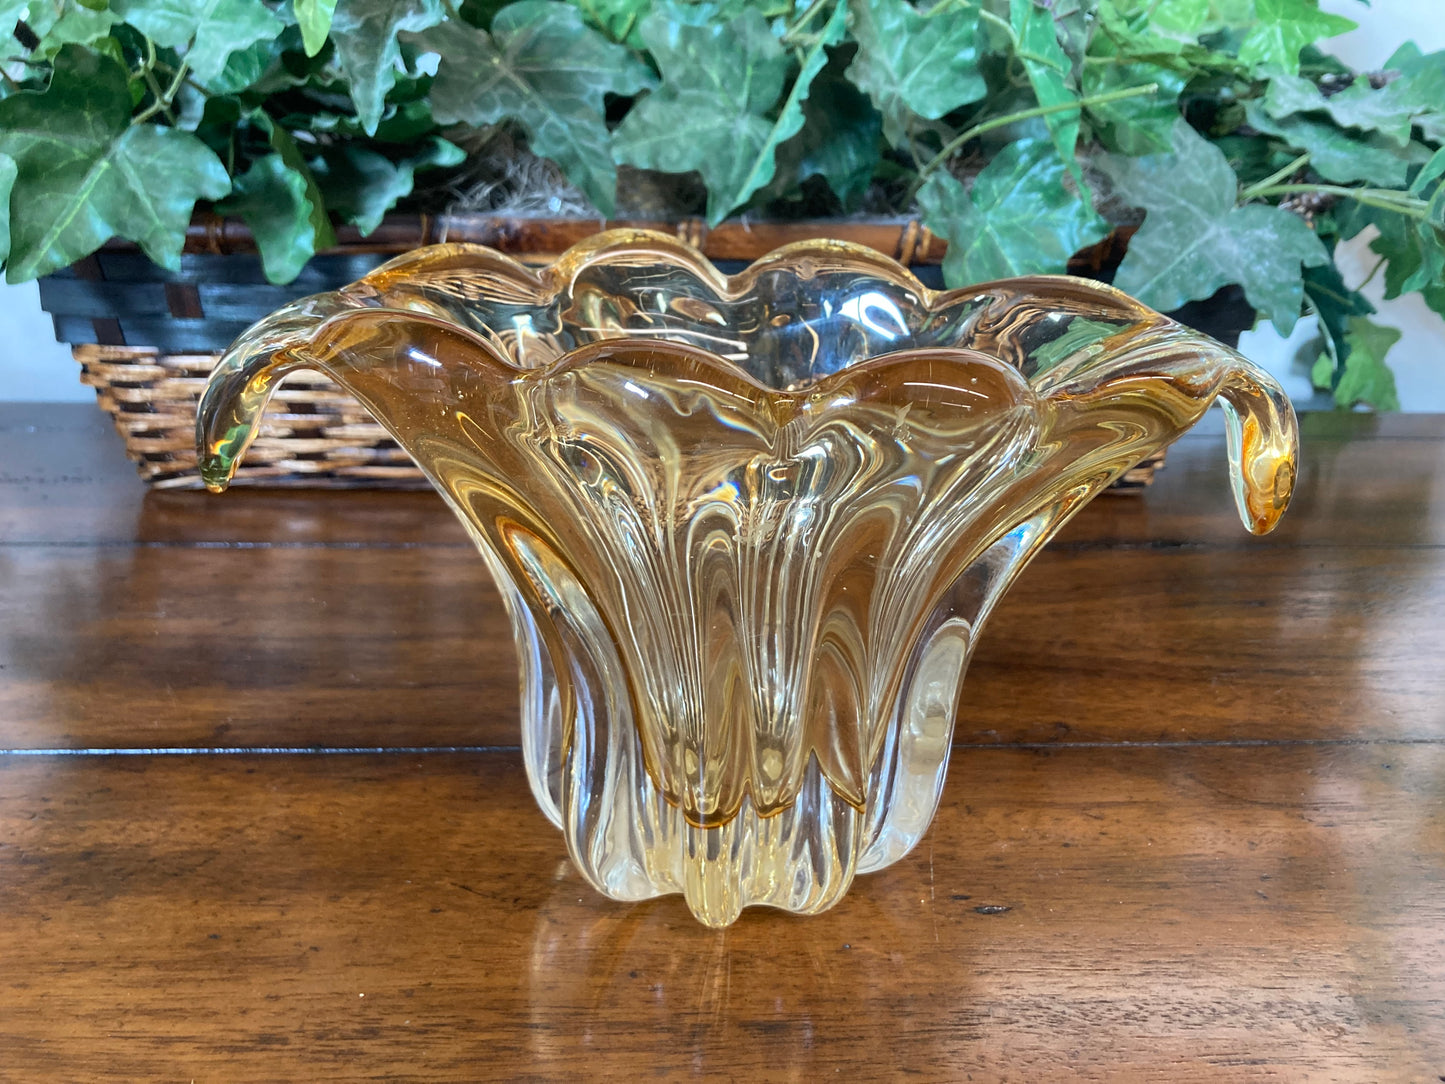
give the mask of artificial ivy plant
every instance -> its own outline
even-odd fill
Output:
[[[397,203],[414,201],[418,173],[460,171],[479,131],[506,128],[555,165],[601,216],[614,212],[620,166],[699,179],[710,223],[732,214],[915,213],[951,243],[943,273],[950,284],[1064,269],[1069,257],[1121,226],[1135,228],[1115,283],[1163,311],[1237,283],[1259,313],[1287,333],[1305,311],[1318,315],[1322,335],[1314,379],[1343,405],[1397,406],[1385,354],[1396,333],[1370,322],[1371,305],[1334,265],[1334,246],[1371,226],[1387,297],[1414,291],[1445,315],[1445,55],[1403,45],[1380,72],[1354,73],[1314,46],[1354,24],[1302,0],[518,0],[0,0],[0,75],[0,250],[11,283],[59,270],[116,236],[133,240],[160,266],[177,268],[185,228],[198,202],[246,219],[271,279],[289,282],[343,221],[369,233]]]

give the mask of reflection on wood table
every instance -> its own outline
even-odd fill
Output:
[[[926,841],[899,865],[859,880],[837,909],[809,920],[752,910],[726,932],[702,929],[675,898],[626,907],[600,899],[568,867],[560,838],[533,805],[517,753],[515,666],[501,609],[461,530],[430,493],[145,493],[93,409],[0,405],[0,1068],[0,1080],[249,1080],[671,1078],[1022,1080],[1081,1079],[1439,1081],[1445,1065],[1445,418],[1308,415],[1298,502],[1276,535],[1253,540],[1233,520],[1217,422],[1183,439],[1145,497],[1099,498],[1027,571],[985,631],[968,680],[944,804]]]

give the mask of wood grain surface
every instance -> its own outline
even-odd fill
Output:
[[[628,907],[600,899],[569,869],[561,839],[533,806],[517,755],[515,669],[498,603],[459,529],[430,494],[318,493],[156,494],[138,486],[95,410],[9,405],[0,408],[0,1075],[0,1081],[750,1079],[1440,1081],[1445,1064],[1445,419],[1308,416],[1298,503],[1275,536],[1252,540],[1232,517],[1217,425],[1184,438],[1147,495],[1095,500],[1035,562],[992,618],[970,673],[943,808],[923,845],[895,867],[859,880],[837,909],[809,920],[753,911],[726,932],[700,928],[676,899]]]
[[[240,1080],[637,1079],[1070,1079],[1430,1081],[1445,1069],[1444,751],[1437,745],[956,751],[943,809],[924,844],[894,868],[860,879],[837,909],[807,920],[753,910],[722,933],[699,927],[676,898],[629,906],[600,900],[568,866],[558,836],[534,807],[515,755],[13,759],[0,770],[0,1036],[12,1079]]]

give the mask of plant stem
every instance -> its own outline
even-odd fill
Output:
[[[1310,153],[1304,153],[1279,170],[1262,180],[1242,190],[1238,195],[1241,202],[1255,198],[1258,191],[1267,189],[1285,180],[1309,162]]]
[[[1370,284],[1387,261],[1387,257],[1381,256],[1376,262],[1366,277],[1356,289],[1357,292],[1362,291]]]
[[[148,69],[143,76],[153,96],[153,102],[132,120],[137,123],[142,122],[163,111],[171,123],[175,124],[175,118],[169,107],[169,103],[165,99],[161,89]]]
[[[1315,317],[1318,325],[1317,337],[1320,343],[1323,353],[1329,357],[1331,364],[1331,376],[1329,388],[1322,387],[1315,382],[1312,369],[1310,375],[1310,384],[1315,390],[1332,392],[1343,375],[1343,371],[1337,345],[1332,335],[1327,332],[1322,315],[1318,307],[1306,292],[1303,301],[1303,305],[1306,315]]]
[[[915,170],[922,170],[921,161],[919,157],[917,143],[914,132],[913,116],[910,114],[905,117],[904,125],[905,131],[905,146],[908,154],[914,165]],[[914,189],[910,187],[907,199],[910,203]]]
[[[979,12],[980,18],[996,25],[1007,33],[1011,42],[1017,45],[1017,36],[1010,22],[1004,19],[986,8],[981,8]]]
[[[1079,110],[1120,100],[1155,93],[1158,89],[1158,84],[1151,83],[1141,86],[1127,88],[1082,98],[1072,101],[1044,105],[994,118],[974,125],[946,144],[936,156],[920,169],[913,191],[933,172],[942,165],[967,142],[985,133],[1016,122],[1073,110]]]
[[[147,68],[146,80],[154,96],[153,103],[133,118],[133,123],[142,123],[157,113],[164,111],[172,124],[176,124],[176,118],[170,107],[171,101],[186,79],[189,70],[187,62],[183,61],[175,73],[168,88],[163,93]]]
[[[1252,199],[1276,195],[1303,194],[1315,194],[1332,195],[1352,200],[1363,205],[1396,212],[1412,218],[1426,219],[1428,214],[1428,202],[1387,189],[1364,189],[1322,184],[1279,184],[1252,191]]]
[[[171,114],[166,104],[157,97],[150,106],[132,118],[132,123],[138,124],[147,121],[153,116],[160,112],[165,111],[169,120],[174,123],[175,119],[173,114]]]
[[[186,79],[189,71],[188,61],[183,60],[176,71],[170,84],[165,93],[165,99],[168,106],[172,101]]]
[[[798,35],[818,11],[826,4],[829,0],[813,0],[806,9],[790,24],[782,35],[781,40],[788,43],[793,42]]]
[[[149,38],[145,38],[147,59],[140,73],[154,99],[150,105],[133,119],[133,123],[139,123],[147,120],[156,113],[164,111],[170,123],[175,124],[175,118],[169,109],[169,102],[156,79],[153,70],[157,60],[155,47]]]

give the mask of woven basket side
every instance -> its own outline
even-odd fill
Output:
[[[350,395],[326,378],[313,373],[299,373],[282,381],[264,414],[260,431],[236,476],[235,483],[272,486],[424,488],[427,482],[410,458]],[[165,354],[150,348],[86,344],[73,347],[83,383],[95,389],[99,404],[110,416],[142,478],[157,488],[201,488],[195,446],[195,421],[199,401],[218,354]]]

